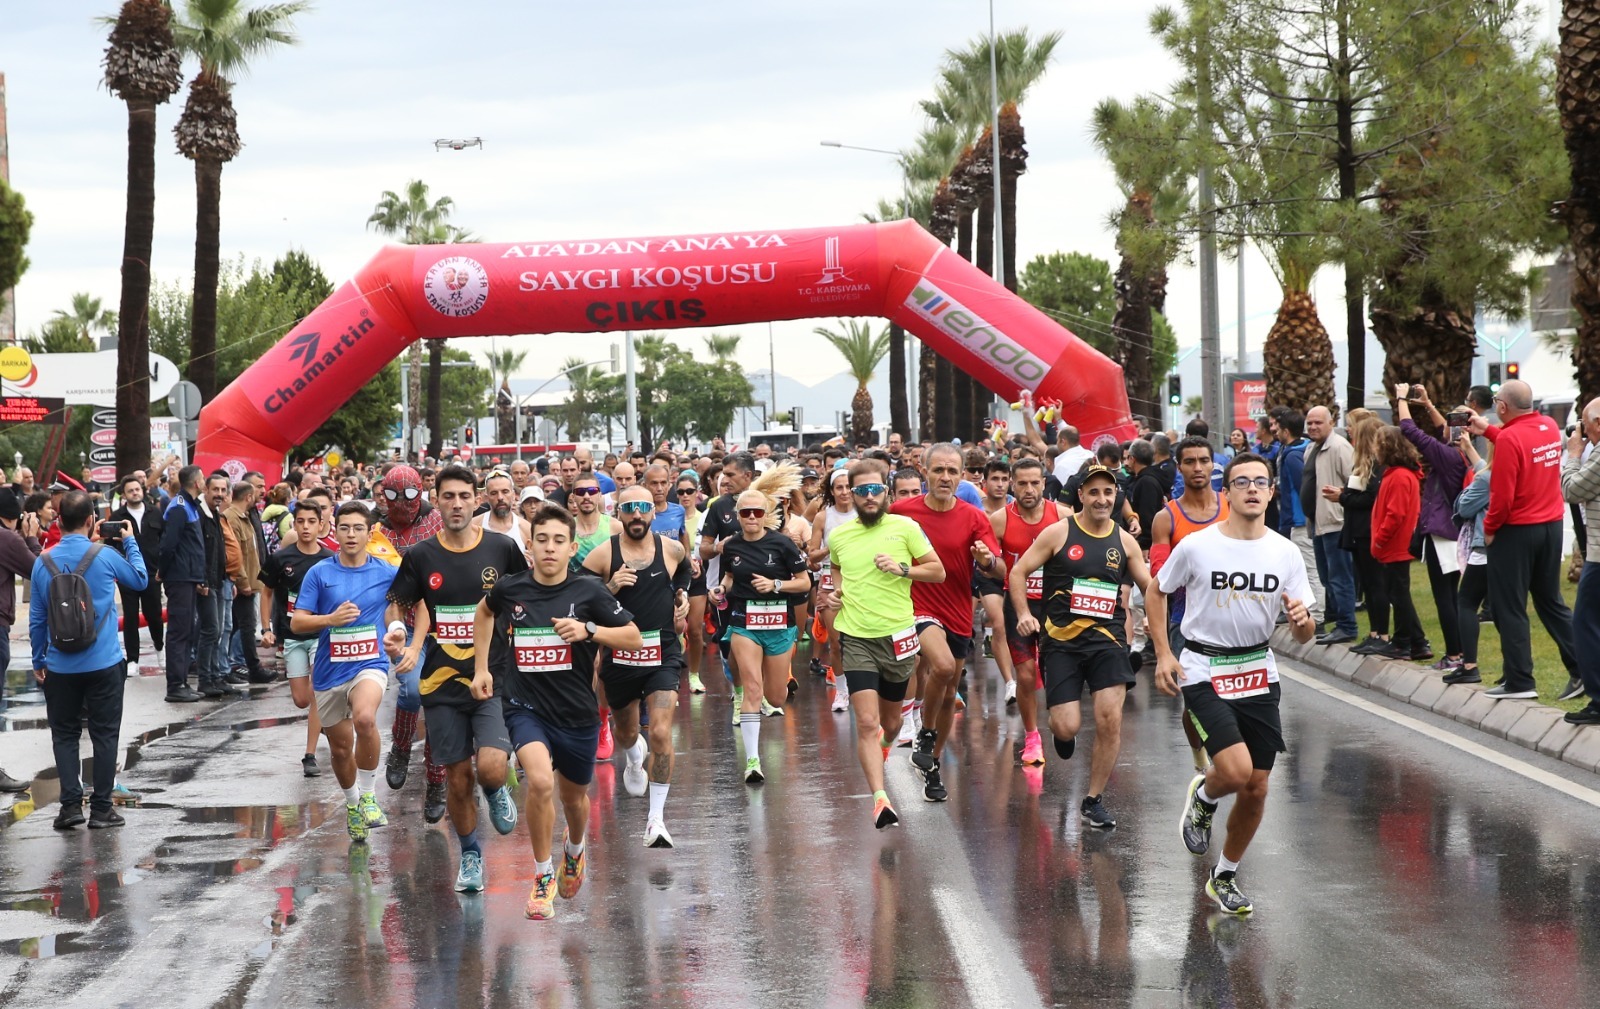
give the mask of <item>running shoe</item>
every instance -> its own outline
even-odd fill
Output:
[[[633,796],[642,796],[647,792],[648,780],[643,764],[646,748],[642,733],[625,754],[625,765],[623,773],[623,781],[626,791]]]
[[[759,757],[752,757],[747,758],[745,765],[744,780],[746,784],[760,784],[765,781]]]
[[[506,786],[513,794],[520,790],[521,782],[515,757],[509,761],[507,770],[508,774]]]
[[[821,676],[826,675],[827,669],[818,656],[813,656],[809,659],[808,668],[812,675]]]
[[[885,828],[898,826],[900,821],[898,816],[892,805],[886,797],[875,800],[873,814],[875,827],[880,830]]]
[[[1449,656],[1447,655],[1434,663],[1429,667],[1433,670],[1442,673],[1448,673],[1453,671],[1462,667],[1463,661],[1462,656]]]
[[[1232,871],[1219,872],[1214,870],[1206,883],[1205,892],[1218,904],[1222,911],[1232,914],[1241,915],[1253,912],[1253,904],[1239,889],[1236,882],[1236,872]]]
[[[787,696],[792,699],[797,693],[799,684],[797,679],[791,674],[788,679],[787,684]]]
[[[895,744],[898,747],[910,747],[915,740],[916,730],[913,718],[908,715],[903,719]]]
[[[960,713],[964,712],[966,705],[964,694],[958,691],[954,700],[953,705],[955,713]]]
[[[426,822],[431,824],[439,822],[445,814],[447,806],[447,791],[445,782],[430,782],[426,786],[423,814]]]
[[[774,706],[768,703],[763,696],[760,702],[760,712],[763,717],[781,717],[785,716],[785,712],[783,708]]]
[[[985,634],[983,641],[983,656],[990,659],[994,658],[993,641],[991,634]]]
[[[1007,706],[1014,706],[1017,702],[1017,683],[1014,680],[1005,682],[1005,702]]]
[[[1584,695],[1585,690],[1582,680],[1575,676],[1571,676],[1564,690],[1558,695],[1557,700],[1564,701],[1576,699]]]
[[[1483,691],[1483,695],[1493,700],[1512,699],[1518,699],[1537,700],[1537,690],[1532,689],[1518,690],[1508,690],[1505,685],[1502,683]]]
[[[369,828],[381,827],[388,825],[388,819],[386,815],[377,803],[373,793],[366,793],[360,796],[359,807],[366,824]]]
[[[496,831],[503,836],[513,831],[518,821],[519,815],[513,796],[511,787],[508,783],[487,794],[487,803],[491,820]]]
[[[559,880],[557,890],[559,896],[564,899],[572,899],[579,891],[586,875],[586,848],[575,857],[566,854],[567,835],[564,831],[561,866],[558,874]]]
[[[1059,758],[1063,760],[1070,760],[1075,753],[1075,748],[1076,742],[1075,737],[1065,738],[1058,736],[1053,736],[1053,744]]]
[[[365,841],[368,837],[369,829],[360,806],[347,804],[347,827],[349,835],[352,841],[359,842]]]
[[[409,752],[392,747],[386,762],[385,778],[390,791],[396,791],[402,788],[407,780],[409,759]]]
[[[1374,653],[1387,646],[1388,641],[1375,634],[1370,634],[1367,638],[1350,648],[1351,653],[1365,655]]]
[[[691,673],[689,677],[689,684],[690,692],[695,695],[703,695],[706,691],[702,681],[697,673]]]
[[[613,755],[615,746],[609,719],[602,719],[595,758],[596,763],[608,761]]]
[[[525,906],[525,917],[532,920],[549,920],[555,916],[554,896],[555,884],[555,873],[551,872],[538,875]]]
[[[742,687],[735,687],[733,691],[732,712],[732,724],[736,729],[740,723],[740,718],[742,711],[743,691]]]
[[[308,778],[320,776],[322,772],[314,754],[308,753],[303,756],[301,763],[302,764],[303,776]]]
[[[936,734],[932,729],[925,728],[916,734],[915,742],[909,760],[914,774],[921,775],[937,768],[937,760],[935,756]]]
[[[118,780],[114,784],[111,794],[113,804],[126,806],[137,805],[142,797],[138,793],[133,792]]]
[[[648,848],[669,849],[674,847],[673,841],[662,820],[658,818],[651,818],[648,823],[643,838],[643,845]]]
[[[1204,774],[1197,774],[1188,786],[1183,814],[1180,819],[1180,836],[1187,849],[1196,856],[1203,856],[1209,848],[1213,817],[1217,808],[1217,804],[1205,802],[1199,798],[1197,793],[1206,780]]]
[[[845,712],[850,710],[850,703],[848,690],[842,685],[834,687],[834,695],[831,706],[832,712]]]
[[[1108,829],[1116,826],[1116,822],[1104,805],[1101,796],[1086,796],[1082,801],[1080,809],[1081,817],[1086,824],[1093,828],[1102,829]]]
[[[926,802],[945,802],[948,798],[948,791],[942,782],[939,766],[936,761],[933,766],[922,773],[924,785],[923,796]]]
[[[1027,734],[1019,758],[1021,763],[1025,766],[1043,766],[1045,762],[1042,747],[1042,740],[1039,732],[1036,730]]]
[[[1427,663],[1433,660],[1435,654],[1432,650],[1430,644],[1425,640],[1414,646],[1408,657],[1410,661],[1421,663]]]
[[[481,893],[485,889],[483,859],[480,852],[466,851],[461,854],[458,874],[454,886],[456,892],[471,893]]]
[[[887,764],[891,750],[890,746],[884,745],[881,748],[883,760]]]

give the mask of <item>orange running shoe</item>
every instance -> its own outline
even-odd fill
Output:
[[[881,830],[890,827],[898,826],[899,818],[892,805],[887,798],[880,798],[875,801],[873,813],[876,828]]]
[[[580,889],[586,875],[586,849],[575,858],[565,853],[567,834],[563,833],[562,864],[559,872],[558,895],[564,899],[573,899]]]
[[[555,872],[538,875],[528,898],[525,908],[525,917],[534,920],[549,920],[555,916],[554,896],[555,892]]]

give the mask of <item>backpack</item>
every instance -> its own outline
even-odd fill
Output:
[[[75,653],[88,649],[97,640],[98,622],[91,590],[83,576],[103,545],[93,543],[73,571],[62,573],[48,551],[40,557],[51,578],[48,588],[48,627],[52,645],[60,652]]]

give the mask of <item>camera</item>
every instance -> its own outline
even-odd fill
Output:
[[[1423,386],[1419,383],[1413,383],[1409,386],[1407,399],[1410,401],[1420,401],[1424,398],[1425,390]]]
[[[1446,425],[1453,427],[1465,427],[1470,425],[1472,419],[1472,415],[1470,411],[1463,410],[1459,411],[1452,411],[1446,415]]]
[[[100,537],[102,541],[120,539],[126,534],[126,523],[121,521],[106,521],[101,523],[98,528]]]

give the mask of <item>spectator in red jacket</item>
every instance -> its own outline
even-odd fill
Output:
[[[1533,411],[1532,389],[1523,381],[1505,382],[1493,400],[1503,426],[1495,428],[1479,417],[1471,423],[1474,431],[1485,435],[1495,446],[1490,488],[1490,502],[1484,521],[1490,603],[1501,639],[1503,682],[1485,692],[1491,698],[1537,699],[1527,607],[1529,595],[1544,627],[1556,644],[1570,678],[1576,675],[1571,612],[1561,595],[1559,578],[1563,557],[1563,520],[1565,508],[1560,476],[1563,437],[1560,428],[1551,419]]]
[[[1415,609],[1410,590],[1410,565],[1415,558],[1410,546],[1420,517],[1421,501],[1418,453],[1398,427],[1386,426],[1379,436],[1377,461],[1383,468],[1383,477],[1372,514],[1371,554],[1382,566],[1382,576],[1394,614],[1394,632],[1387,648],[1371,652],[1384,657],[1419,661],[1433,657]]]

